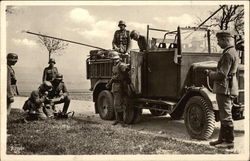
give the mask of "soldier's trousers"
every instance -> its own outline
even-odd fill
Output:
[[[231,125],[229,126],[233,125],[232,114],[231,109],[232,111],[232,100],[229,96],[222,94],[216,94],[216,99],[218,104],[219,110],[220,120],[222,125],[226,125],[224,126]]]
[[[64,99],[60,99],[60,100],[54,102],[54,104],[59,104],[64,103],[63,110],[62,111],[63,113],[67,113],[70,103],[70,97],[69,96],[65,96]]]
[[[116,91],[118,92],[113,92],[114,100],[114,108],[115,112],[116,120],[121,121],[123,121],[123,113],[125,109],[124,108],[124,97],[121,93],[121,92]]]

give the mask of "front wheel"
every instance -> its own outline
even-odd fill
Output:
[[[199,96],[194,96],[189,100],[185,107],[184,115],[185,125],[189,134],[191,137],[192,138],[204,140],[207,140],[212,134],[214,130],[215,122],[215,116],[213,111],[209,105],[209,104],[203,97]]]
[[[113,99],[113,97],[110,91],[106,90],[104,90],[100,92],[98,96],[97,102],[97,106],[99,113],[100,117],[105,120],[112,120],[114,117]]]

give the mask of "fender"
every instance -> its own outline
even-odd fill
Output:
[[[93,92],[95,92],[99,85],[102,84],[107,84],[110,79],[99,79],[95,84],[93,88]]]
[[[218,111],[218,105],[216,99],[216,95],[209,91],[207,88],[203,87],[188,87],[185,94],[182,97],[178,102],[175,107],[172,111],[171,113],[173,113],[175,115],[181,116],[183,114],[185,107],[185,106],[189,99],[190,98],[194,96],[201,96],[206,99],[210,106],[211,110]]]

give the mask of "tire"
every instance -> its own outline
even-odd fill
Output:
[[[135,124],[139,122],[140,122],[140,121],[142,117],[142,109],[140,108],[134,108],[134,115],[133,122],[131,123]]]
[[[163,116],[167,114],[167,112],[158,110],[149,109],[149,110],[153,116]]]
[[[123,119],[125,124],[132,124],[133,122],[135,111],[134,109],[136,109],[132,106],[131,105],[129,102],[127,103],[127,107],[126,107],[124,112],[123,113]],[[130,100],[126,100],[128,101]]]
[[[113,102],[113,97],[110,91],[106,90],[104,90],[100,92],[98,96],[97,102],[97,106],[99,113],[100,117],[104,120],[113,120],[115,115],[114,113]]]
[[[192,138],[202,140],[207,140],[212,134],[214,130],[215,122],[215,116],[213,111],[209,105],[209,104],[203,97],[199,96],[195,96],[190,98],[185,107],[184,116],[185,124],[187,131],[191,137]]]

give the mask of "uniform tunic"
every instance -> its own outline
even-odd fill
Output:
[[[17,80],[16,81],[15,73],[12,67],[8,65],[7,66],[7,102],[9,102],[9,99],[14,97],[14,96],[18,95],[18,92],[16,84]]]
[[[111,80],[112,84],[112,88],[111,92],[113,93],[114,97],[114,107],[116,111],[120,111],[124,110],[122,106],[125,102],[127,100],[125,100],[127,96],[127,87],[128,81],[129,79],[127,70],[129,65],[121,62],[118,62],[112,69],[113,75]]]
[[[231,112],[232,104],[232,96],[237,96],[238,94],[238,84],[236,76],[236,74],[238,66],[239,59],[236,51],[234,47],[230,45],[230,47],[225,48],[217,66],[217,71],[211,71],[209,75],[209,76],[214,82],[213,88],[213,92],[216,93],[216,97],[219,109],[220,115],[220,119],[221,123],[225,125],[232,124],[232,116]]]
[[[147,42],[145,37],[141,35],[140,34],[138,41],[137,41],[139,48],[141,52],[146,50],[147,48]]]
[[[113,37],[112,45],[113,49],[118,50],[118,52],[123,53],[128,53],[130,52],[131,44],[130,34],[128,30],[117,30],[116,32],[115,30],[114,39]]]
[[[57,72],[58,74],[58,69],[55,67],[49,67],[51,66],[47,67],[44,69],[43,76],[42,80],[45,81],[53,81],[55,79]]]
[[[43,93],[39,90],[35,90],[34,92],[33,90],[29,98],[25,103],[23,107],[23,110],[27,110],[29,111],[28,114],[32,115],[36,114],[36,117],[40,119],[46,119],[47,116],[46,115],[44,112],[45,108],[44,104],[47,96],[47,94]]]

